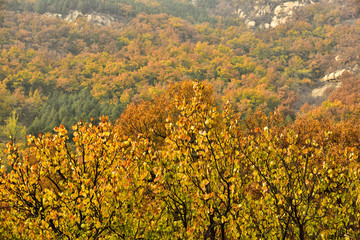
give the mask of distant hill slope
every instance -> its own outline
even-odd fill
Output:
[[[228,18],[240,18],[250,27],[256,27],[265,28],[274,27],[285,22],[288,18],[292,16],[295,9],[321,1],[319,0],[273,0],[269,1],[261,0],[187,0],[137,0],[109,0],[105,1],[97,0],[83,0],[61,1],[45,0],[25,1],[19,2],[16,0],[8,0],[8,7],[12,10],[33,11],[39,13],[43,13],[47,12],[67,15],[74,11],[78,11],[84,14],[89,14],[95,12],[106,14],[110,14],[114,17],[121,18],[131,18],[140,13],[154,14],[165,13],[194,22],[214,22],[219,17]]]
[[[199,6],[195,5],[190,2],[178,0],[154,0],[150,1],[122,0],[108,0],[104,1],[98,0],[78,0],[64,1],[42,0],[37,0],[33,1],[25,0],[20,3],[16,0],[8,0],[8,10],[29,11],[36,12],[42,14],[47,12],[67,15],[74,11],[78,11],[84,14],[89,14],[95,12],[105,14],[109,14],[114,17],[122,19],[127,18],[132,18],[140,13],[155,14],[165,13],[194,22],[216,21],[207,13],[206,9],[209,8],[214,7],[213,0],[205,1]]]
[[[17,8],[17,11],[4,11],[4,23],[0,29],[0,92],[3,97],[0,101],[0,125],[4,125],[14,109],[19,113],[21,124],[39,131],[53,128],[42,123],[70,123],[81,117],[92,116],[90,107],[88,115],[78,111],[63,111],[63,118],[48,119],[47,114],[61,108],[61,93],[79,100],[65,106],[80,109],[84,102],[93,102],[97,107],[95,112],[109,115],[115,120],[129,103],[152,99],[165,90],[170,83],[191,79],[210,82],[214,87],[219,104],[228,99],[239,112],[245,113],[261,108],[267,113],[279,109],[292,120],[305,103],[312,105],[326,101],[334,89],[338,99],[347,97],[345,92],[350,92],[349,82],[354,82],[357,77],[360,52],[359,3],[355,0],[320,1],[294,9],[291,17],[284,23],[271,28],[248,28],[233,12],[240,7],[247,7],[234,1],[176,1],[177,4],[202,11],[210,21],[198,22],[190,17],[189,12],[176,12],[188,16],[189,21],[162,11],[173,1],[145,1],[140,3],[156,13],[145,13],[135,9],[135,1],[103,1],[102,4],[117,4],[113,11],[123,10],[122,15],[111,14],[99,6],[83,12],[70,10],[81,6],[70,5],[61,13],[55,13],[56,1],[25,1],[15,6],[13,0],[9,0],[9,7]],[[34,12],[40,3],[47,4],[45,14]],[[271,1],[271,9],[286,5],[284,1]],[[87,99],[79,92],[86,91],[93,99]],[[228,11],[228,18],[221,17]],[[87,1],[72,1],[79,4]],[[263,3],[269,3],[257,1],[258,6]],[[44,104],[49,101],[55,104]]]

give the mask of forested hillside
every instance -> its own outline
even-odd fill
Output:
[[[158,14],[165,13],[188,20],[197,22],[214,21],[213,17],[208,15],[206,9],[214,8],[218,2],[214,0],[198,0],[195,7],[190,1],[178,0],[152,0],[148,1],[124,0],[108,0],[104,1],[100,0],[79,0],[65,1],[43,0],[27,1],[9,0],[8,8],[20,11],[30,11],[42,14],[46,12],[52,12],[62,14],[66,14],[74,10],[80,11],[85,14],[88,13],[95,12],[111,14],[118,18],[125,17],[133,17],[141,13],[152,14]]]
[[[282,237],[292,239],[359,237],[357,199],[359,138],[356,133],[360,114],[359,68],[360,44],[360,4],[358,0],[323,0],[305,4],[295,3],[285,23],[274,26],[249,25],[249,21],[239,15],[239,9],[245,9],[253,1],[217,0],[84,0],[64,1],[42,0],[6,0],[0,9],[0,144],[4,178],[0,205],[4,209],[0,215],[8,224],[0,228],[0,236],[10,239],[27,239],[22,236],[41,236],[46,239],[60,238],[100,239],[105,236],[111,239],[161,239],[167,235],[171,239],[242,239]],[[288,6],[286,1],[272,1],[269,12],[276,12],[276,6]],[[266,1],[255,1],[259,8],[268,6]],[[109,202],[112,194],[118,196]],[[14,225],[21,226],[12,232]],[[7,153],[3,151],[8,142]]]

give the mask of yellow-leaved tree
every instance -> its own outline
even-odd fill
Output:
[[[73,127],[74,133],[73,144],[69,144],[66,129],[62,126],[55,128],[56,134],[47,134],[38,137],[28,136],[28,149],[20,154],[16,146],[8,144],[8,157],[12,162],[12,169],[10,173],[2,169],[1,190],[1,204],[2,208],[1,217],[3,223],[0,232],[2,237],[12,239],[100,239],[106,237],[112,239],[136,239],[142,237],[151,226],[150,222],[156,219],[156,214],[148,209],[152,209],[151,195],[148,195],[146,182],[147,172],[144,166],[135,161],[145,150],[133,146],[130,139],[117,133],[111,124],[103,117],[98,125],[88,124],[80,122]],[[148,143],[144,140],[137,145],[145,148]]]
[[[69,141],[66,129],[62,126],[55,129],[56,133],[28,137],[28,148],[23,152],[9,142],[7,152],[12,168],[10,172],[3,167],[0,185],[0,221],[0,236],[5,239],[226,239],[338,239],[348,237],[354,239],[360,238],[359,183],[359,125],[306,118],[299,118],[293,123],[286,122],[276,113],[267,116],[262,113],[256,113],[243,120],[231,111],[229,103],[220,112],[209,99],[208,91],[202,83],[192,82],[192,88],[184,88],[188,93],[174,92],[173,98],[165,98],[172,110],[166,110],[154,104],[147,114],[145,105],[150,103],[140,103],[139,107],[132,106],[134,112],[129,111],[115,126],[102,117],[99,124],[79,122],[74,128],[73,140]],[[143,117],[131,115],[135,112],[144,112]],[[152,117],[158,112],[162,113],[158,119]]]

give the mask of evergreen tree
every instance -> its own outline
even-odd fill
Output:
[[[34,7],[34,11],[41,14],[45,13],[47,10],[47,5],[45,0],[37,0],[35,3]]]

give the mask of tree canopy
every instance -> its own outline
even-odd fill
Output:
[[[28,137],[28,148],[21,152],[12,142],[8,144],[7,153],[11,163],[11,171],[2,170],[0,192],[2,225],[0,231],[3,238],[66,239],[80,238],[87,239],[200,239],[248,239],[257,238],[272,239],[276,238],[293,239],[359,237],[358,217],[359,151],[358,124],[350,126],[329,121],[320,121],[306,118],[287,125],[279,114],[274,114],[269,117],[259,112],[244,121],[235,114],[228,105],[221,111],[208,101],[204,85],[195,82],[192,89],[186,90],[193,96],[189,99],[178,93],[173,98],[175,115],[169,115],[163,123],[167,135],[162,143],[140,133],[136,136],[101,117],[99,124],[80,122],[73,126],[73,145],[69,140],[67,130],[62,126],[54,128],[56,133]],[[152,124],[144,133],[156,130]]]

